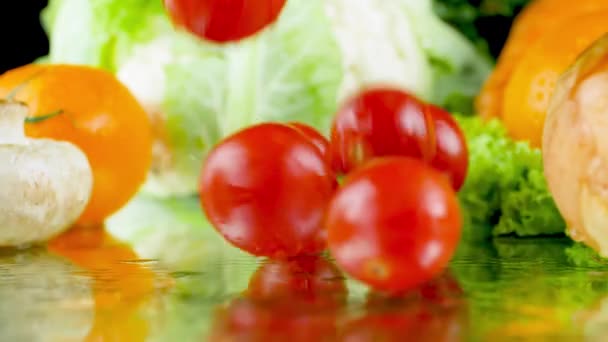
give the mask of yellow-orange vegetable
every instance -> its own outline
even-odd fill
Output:
[[[28,65],[10,71],[0,76],[0,97],[5,97],[16,89],[16,100],[21,101],[28,105],[31,116],[39,116],[60,110],[62,114],[43,121],[26,125],[26,135],[30,137],[55,139],[70,142],[79,147],[86,155],[91,165],[93,173],[93,189],[90,202],[76,224],[83,225],[96,225],[127,203],[137,191],[146,178],[151,163],[152,145],[151,127],[147,114],[130,92],[111,74],[101,70],[83,66],[67,65]]]
[[[546,32],[534,45],[529,48],[514,71],[504,90],[504,100],[502,104],[502,118],[510,135],[516,139],[529,141],[533,147],[540,147],[543,127],[549,101],[558,78],[576,59],[587,47],[608,31],[608,10],[574,17],[562,22],[565,27],[555,27],[551,30]]]
[[[499,58],[495,69],[486,82],[476,100],[476,111],[484,117],[502,117],[504,90],[514,70],[527,52],[540,38],[557,26],[565,30],[571,28],[564,25],[564,21],[582,14],[595,12],[602,9],[608,9],[608,1],[602,0],[536,0],[528,5],[516,19],[507,41]]]

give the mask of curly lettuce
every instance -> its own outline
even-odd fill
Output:
[[[469,149],[469,169],[467,179],[459,195],[469,223],[467,235],[473,238],[483,238],[491,236],[510,235],[522,236],[561,235],[565,234],[565,223],[557,208],[549,191],[543,173],[541,150],[531,148],[527,143],[514,141],[507,136],[504,126],[497,120],[486,123],[477,117],[468,117],[457,115],[457,119],[465,133]]]

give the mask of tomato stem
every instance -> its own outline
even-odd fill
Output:
[[[58,110],[47,114],[35,116],[33,117],[28,117],[25,119],[25,123],[39,123],[64,113],[64,111],[62,110]]]

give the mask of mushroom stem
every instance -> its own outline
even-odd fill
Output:
[[[29,142],[25,135],[24,123],[28,113],[28,108],[25,104],[17,102],[10,102],[2,101],[0,104],[0,145],[25,145]]]

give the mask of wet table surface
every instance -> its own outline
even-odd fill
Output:
[[[564,238],[523,239],[505,238],[462,245],[448,271],[439,278],[400,298],[388,298],[372,293],[364,286],[344,276],[326,258],[308,258],[293,262],[271,262],[249,256],[226,244],[204,221],[195,199],[165,200],[138,199],[109,221],[104,229],[71,230],[45,247],[0,251],[0,340],[5,341],[401,341],[454,341],[567,340],[604,341],[608,336],[608,267],[598,263],[579,263],[572,259],[573,243]]]

